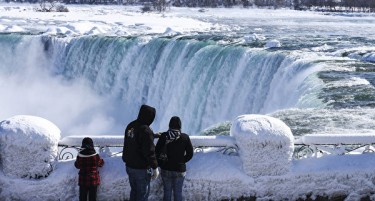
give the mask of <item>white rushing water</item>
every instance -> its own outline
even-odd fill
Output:
[[[190,8],[173,8],[165,13],[139,13],[139,7],[97,6],[70,6],[71,13],[35,13],[30,6],[8,4],[0,7],[0,44],[1,48],[0,61],[1,113],[0,118],[4,119],[14,115],[25,114],[41,116],[57,124],[62,129],[62,135],[79,134],[121,134],[125,125],[136,118],[139,106],[146,103],[158,109],[156,119],[152,126],[155,131],[166,130],[170,116],[179,115],[183,122],[183,130],[190,134],[199,134],[202,129],[231,120],[241,114],[250,113],[271,114],[275,112],[290,125],[300,122],[287,116],[299,107],[307,120],[323,109],[328,114],[340,113],[341,109],[351,109],[356,112],[373,108],[375,102],[373,66],[375,29],[373,25],[375,18],[372,14],[331,14],[285,10],[251,9],[207,9],[203,12]],[[337,121],[326,116],[321,121]],[[352,125],[360,125],[359,122],[347,122]],[[293,118],[299,118],[299,115],[289,115]],[[309,125],[311,130],[318,125]]]
[[[243,113],[266,113],[298,105],[300,97],[311,92],[303,87],[309,84],[304,80],[322,67],[311,62],[278,52],[271,52],[234,46],[223,46],[203,41],[170,39],[155,39],[145,42],[135,38],[84,37],[71,40],[34,36],[1,36],[5,42],[1,43],[3,51],[3,61],[1,66],[3,81],[9,86],[1,103],[5,105],[11,102],[18,104],[19,111],[37,114],[57,122],[67,133],[86,132],[115,132],[135,117],[141,104],[149,104],[157,108],[157,117],[153,126],[156,130],[165,129],[171,116],[177,115],[182,118],[184,131],[195,134],[199,131],[215,123],[232,119]],[[12,107],[7,113],[17,113]],[[95,123],[102,125],[104,128],[96,128]],[[11,69],[6,67],[12,65]]]

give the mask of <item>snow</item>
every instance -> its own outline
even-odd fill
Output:
[[[268,48],[281,47],[281,45],[280,41],[273,39],[275,40],[271,40],[267,42],[265,46]]]
[[[57,155],[57,145],[60,138],[60,130],[51,122],[45,119],[39,117],[22,115],[18,115],[0,122],[0,144],[1,162],[3,171],[6,175],[25,178],[34,178],[47,176],[52,169],[51,164],[55,159]]]
[[[290,129],[285,127],[283,123],[271,118],[258,116],[245,116],[242,122],[237,120],[231,131],[240,149],[240,156],[228,155],[213,151],[195,153],[194,157],[187,165],[187,173],[183,191],[187,200],[219,200],[255,196],[260,200],[295,200],[309,196],[314,199],[318,196],[348,195],[347,200],[356,200],[369,195],[371,200],[375,200],[375,154],[371,153],[354,155],[326,155],[319,158],[310,158],[291,161],[291,152],[293,143]],[[341,23],[339,16],[335,17],[339,23],[323,22],[326,17],[333,17],[314,13],[292,11],[255,9],[250,12],[243,12],[238,8],[230,9],[208,9],[201,12],[195,8],[172,8],[173,12],[163,13],[140,13],[140,7],[108,6],[92,5],[85,6],[69,5],[69,13],[51,13],[34,12],[33,7],[38,5],[20,4],[0,4],[0,33],[17,32],[72,36],[96,35],[123,36],[145,34],[160,34],[166,36],[173,36],[181,34],[236,29],[218,24],[213,24],[184,16],[199,16],[201,20],[206,16],[226,17],[241,19],[250,16],[262,26],[265,22],[269,25],[282,23],[286,26],[291,25],[296,21],[279,20],[290,18],[298,19],[308,17],[323,20],[315,24],[333,28],[344,27],[343,32],[347,32],[346,27],[361,27],[359,23],[353,21]],[[57,154],[57,144],[60,138],[60,131],[53,123],[39,117],[23,116],[16,116],[0,122],[0,200],[28,200],[32,201],[47,200],[78,200],[78,171],[74,166],[74,160],[52,161]],[[104,158],[105,164],[100,170],[102,182],[98,191],[98,200],[120,200],[129,199],[130,190],[124,164],[120,156]],[[374,62],[373,47],[367,49],[344,50],[332,54],[340,55],[349,51],[348,57]],[[111,117],[104,116],[84,129],[89,133],[93,131],[104,131]],[[162,196],[162,184],[160,176],[156,181],[152,181],[150,200],[160,200]],[[360,138],[348,137],[327,139],[332,143],[352,142],[356,140],[360,143],[372,140],[369,136],[364,135]],[[36,174],[47,175],[48,171],[40,172],[33,168],[42,169],[52,162],[54,169],[47,177],[38,179],[20,178],[32,176]],[[247,43],[266,39],[262,34],[251,33],[243,38]],[[110,137],[97,136],[93,143],[114,143]],[[214,137],[216,143],[227,145],[233,143],[230,138]],[[312,143],[323,140],[321,136],[306,136],[305,143]],[[280,41],[269,38],[266,47],[281,47]],[[72,108],[72,112],[86,106],[86,101],[98,99],[84,94],[85,104]],[[332,49],[328,44],[311,49],[315,51],[323,51]],[[201,141],[192,139],[194,144],[213,142],[211,137]],[[77,139],[64,139],[60,143],[79,143]],[[362,29],[361,34],[373,34],[373,29]],[[359,84],[369,84],[359,78],[350,81]],[[249,175],[249,167],[258,171],[255,176]],[[38,163],[39,159],[47,157],[49,163]],[[69,117],[77,122],[82,116],[74,115]],[[7,87],[13,90],[31,87],[22,85],[22,87]],[[247,118],[251,119],[255,124],[246,124]],[[263,28],[254,28],[255,32],[263,32]],[[371,18],[365,16],[362,23]]]
[[[104,135],[106,136],[90,136],[94,143],[94,146],[98,146],[102,147],[107,146],[123,146],[123,142],[124,138],[125,137],[116,135],[118,136]],[[66,137],[65,137],[59,141],[59,145],[64,146],[80,146],[82,142],[82,139],[86,136],[68,136]]]
[[[259,41],[262,41],[266,39],[265,36],[259,34],[253,33],[252,35],[248,35],[244,36],[245,43],[251,43]]]
[[[343,81],[334,81],[328,84],[328,86],[333,87],[349,87],[353,86],[366,85],[371,86],[370,82],[367,80],[363,78],[355,77],[351,77],[347,79],[346,79]]]
[[[303,144],[309,144],[307,145],[318,144],[360,144],[364,145],[369,144],[374,144],[375,142],[375,134],[373,133],[365,133],[361,134],[312,134],[306,135],[301,137],[300,139]]]
[[[127,7],[121,6],[88,5],[84,6],[76,5],[67,5],[69,12],[36,12],[34,7],[38,7],[38,4],[33,5],[27,4],[10,4],[0,3],[0,32],[10,33],[15,32],[38,33],[43,33],[47,35],[63,34],[67,36],[98,35],[107,35],[112,36],[148,34],[159,34],[168,36],[177,35],[181,33],[200,31],[208,31],[214,26],[206,22],[185,17],[176,16],[168,13],[142,13],[140,6]]]
[[[294,138],[290,129],[285,123],[278,119],[263,115],[241,115],[234,120],[231,127],[230,135],[234,137],[239,148],[244,170],[247,174],[251,176],[279,175],[289,172],[290,163],[292,158],[294,146]]]
[[[368,53],[363,56],[362,60],[365,61],[370,62],[374,62],[375,64],[375,54],[373,51],[372,53]]]
[[[248,174],[243,166],[244,162],[262,165],[264,172],[269,173],[280,172],[280,166],[285,168],[285,162],[289,160],[288,155],[293,143],[290,130],[284,123],[277,119],[262,115],[241,115],[234,121],[231,131],[240,149],[240,156],[234,155],[227,155],[220,152],[210,151],[196,152],[192,160],[187,163],[187,173],[183,189],[184,196],[188,200],[220,200],[254,196],[259,200],[296,200],[301,197],[305,199],[310,195],[312,199],[321,196],[348,196],[347,200],[358,200],[366,196],[373,196],[373,190],[375,186],[375,154],[370,153],[354,155],[326,155],[319,158],[309,158],[291,161],[288,167],[289,171],[282,174],[262,175],[253,176]],[[61,199],[59,200],[78,200],[79,191],[78,182],[78,169],[74,168],[74,160],[56,161],[52,172],[46,178],[34,179],[21,178],[7,175],[4,171],[0,171],[0,200],[27,200],[32,201]],[[33,150],[44,145],[43,139],[49,139],[54,142],[47,145],[51,148],[57,147],[57,140],[60,136],[58,128],[50,122],[39,117],[27,116],[16,116],[0,122],[1,146],[24,144],[31,135],[32,142],[39,143],[33,146],[27,143],[28,150],[21,153],[16,149],[17,154],[35,159],[37,156],[29,157]],[[105,165],[100,169],[101,181],[98,191],[98,200],[120,200],[129,199],[130,189],[124,163],[120,156],[104,157]],[[150,200],[162,200],[162,182],[160,177],[151,182],[151,189]],[[229,143],[233,137],[229,136],[197,136],[198,141],[193,143],[208,143],[215,140],[219,143]],[[93,136],[95,146],[102,143],[117,143],[121,140],[122,136]],[[80,144],[82,136],[73,136],[60,139],[59,144]],[[258,155],[248,155],[244,156],[244,151],[257,153]],[[250,142],[252,147],[244,147],[245,141]],[[5,151],[1,149],[1,158],[5,157]],[[270,172],[271,165],[278,171]],[[20,139],[19,134],[27,136]],[[2,141],[6,138],[13,141]],[[369,135],[363,135],[364,139]],[[254,164],[251,168],[257,168]]]
[[[314,51],[318,51],[316,52],[324,51],[328,51],[333,49],[335,48],[326,44],[323,45],[318,47],[310,48]]]
[[[375,62],[375,48],[371,46],[362,46],[364,47],[359,47],[353,48],[343,49],[333,52],[333,54],[331,55],[338,56],[346,56],[352,59],[358,60],[366,62]]]
[[[241,167],[241,157],[224,155],[218,152],[202,153],[195,153],[193,158],[187,165],[187,173],[183,190],[186,200],[219,200],[223,199],[256,196],[260,200],[280,200],[284,199],[293,200],[311,194],[315,196],[331,195],[335,193],[340,193],[344,195],[357,196],[371,195],[375,186],[373,182],[375,175],[375,154],[348,155],[338,156],[331,155],[320,158],[312,158],[293,161],[290,171],[287,175],[251,177],[244,173]],[[0,200],[28,200],[32,201],[53,199],[57,197],[63,200],[78,200],[78,170],[74,168],[74,160],[58,161],[54,171],[46,179],[34,180],[5,177],[0,170],[0,188],[4,191],[0,193]],[[105,164],[100,170],[101,182],[98,192],[98,200],[118,200],[129,199],[130,190],[124,164],[120,156],[116,157],[104,158]],[[162,188],[161,177],[151,183],[151,191],[150,200],[162,200]]]
[[[165,31],[162,35],[165,36],[174,36],[179,35],[182,33],[173,30],[169,27],[167,27]]]
[[[233,137],[229,136],[190,136],[190,139],[194,147],[202,147],[206,146],[211,147],[234,147],[235,145],[235,141]],[[91,136],[94,142],[94,145],[100,147],[111,146],[113,147],[118,146],[122,146],[123,144],[123,136],[118,136],[105,135],[101,136]],[[60,146],[80,146],[82,141],[82,139],[86,136],[67,136],[60,140],[59,143]],[[157,141],[157,139],[155,139],[155,144]]]

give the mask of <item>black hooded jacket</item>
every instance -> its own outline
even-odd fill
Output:
[[[186,172],[186,163],[193,158],[193,147],[190,139],[188,135],[184,133],[181,133],[181,120],[177,117],[172,117],[169,124],[169,131],[162,133],[157,143],[156,148],[156,154],[160,154],[164,145],[168,142],[167,147],[167,152],[168,160],[165,165],[161,165],[161,169],[165,170],[181,172]]]
[[[126,164],[126,166],[132,168],[136,169],[140,169],[157,168],[157,163],[155,154],[154,135],[153,131],[149,127],[155,119],[156,111],[153,107],[146,105],[142,105],[139,112],[137,119],[130,123],[128,125],[125,130],[124,139],[124,143],[122,159]]]

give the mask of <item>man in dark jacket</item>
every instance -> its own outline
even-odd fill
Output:
[[[129,182],[131,187],[130,198],[131,201],[144,201],[148,200],[150,188],[150,179],[156,179],[159,173],[157,167],[158,166],[155,155],[154,134],[150,127],[155,118],[156,113],[155,108],[147,105],[142,105],[139,112],[137,119],[128,124],[125,130],[123,153],[122,158],[126,165],[126,171],[129,177]]]
[[[188,135],[184,133],[181,133],[181,121],[179,117],[175,116],[170,119],[169,130],[161,134],[156,146],[156,153],[159,157],[160,155],[166,147],[167,159],[163,164],[160,164],[161,170],[161,176],[163,181],[164,193],[163,200],[168,201],[172,200],[172,192],[175,201],[179,201],[183,200],[182,191],[183,184],[186,173],[186,163],[193,158],[193,147],[190,139]]]

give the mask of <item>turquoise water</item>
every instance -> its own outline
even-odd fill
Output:
[[[201,134],[203,130],[214,125],[221,130],[228,128],[228,123],[238,115],[255,113],[272,115],[281,119],[291,127],[295,135],[311,133],[338,133],[373,132],[374,118],[373,109],[375,105],[375,64],[374,31],[368,27],[375,20],[370,16],[364,18],[348,15],[338,19],[334,16],[324,16],[320,18],[282,18],[272,22],[262,18],[255,21],[241,19],[198,17],[203,20],[228,26],[229,30],[165,37],[154,36],[120,37],[92,36],[73,37],[9,34],[0,34],[0,92],[3,96],[0,106],[6,108],[1,117],[5,118],[17,114],[28,114],[42,116],[55,122],[63,131],[63,135],[87,133],[100,134],[121,134],[124,125],[136,117],[140,104],[148,104],[157,108],[157,115],[152,127],[157,131],[166,129],[170,116],[179,115],[183,122],[183,130],[191,134]],[[266,42],[272,39],[280,41],[281,47],[265,48]],[[252,41],[243,40],[256,35],[261,37]]]

